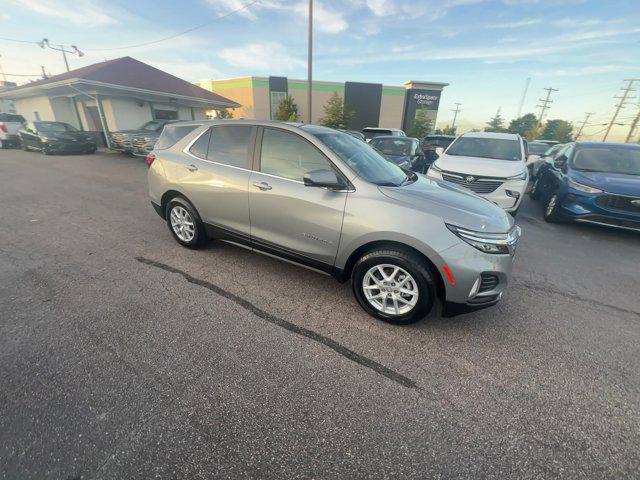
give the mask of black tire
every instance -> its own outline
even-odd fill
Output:
[[[561,221],[561,216],[558,210],[559,197],[558,197],[557,193],[552,193],[547,200],[545,204],[545,210],[543,215],[546,222],[552,223],[556,223]]]
[[[540,178],[536,177],[529,192],[529,196],[534,200],[539,200],[540,198]]]
[[[358,260],[353,269],[351,278],[354,295],[361,306],[367,313],[376,318],[392,324],[403,325],[414,323],[424,318],[429,314],[433,307],[436,295],[436,282],[429,266],[417,255],[399,248],[381,248],[367,253]],[[366,297],[363,286],[363,281],[367,273],[378,265],[390,265],[399,267],[407,272],[415,281],[418,293],[417,301],[411,309],[398,315],[386,313],[374,307]],[[383,293],[379,290],[378,294]]]
[[[22,149],[26,152],[30,150],[28,146],[23,142],[21,142]]]
[[[165,211],[165,216],[168,227],[174,238],[178,243],[185,247],[194,249],[202,247],[206,242],[207,239],[205,229],[200,217],[195,208],[188,200],[183,197],[178,196],[170,200],[167,205]],[[193,237],[189,240],[180,237],[173,226],[171,218],[172,212],[177,206],[187,211],[193,225]]]

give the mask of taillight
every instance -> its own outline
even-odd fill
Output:
[[[146,165],[150,167],[155,159],[156,158],[154,154],[151,153],[147,155],[146,160]]]
[[[0,131],[5,132],[3,133],[8,133],[8,131],[6,125],[5,125],[1,123],[0,124]]]
[[[435,150],[435,147],[424,145],[423,147],[422,145],[422,150],[425,151]]]

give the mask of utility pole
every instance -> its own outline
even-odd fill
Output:
[[[634,91],[633,86],[634,82],[640,79],[626,79],[623,81],[628,83],[624,90],[622,97],[617,96],[613,98],[620,98],[620,102],[616,105],[616,109],[603,137],[603,142],[605,142],[621,110],[624,106],[628,99],[635,98],[628,95],[633,91]]]
[[[453,121],[451,127],[452,130],[455,134],[456,128],[456,122],[458,114],[458,113],[462,111],[460,109],[461,103],[456,102],[455,104],[457,108],[450,110],[454,112],[454,116]]]
[[[530,84],[531,80],[531,76],[526,79],[525,85],[519,105],[517,114],[516,118],[518,118],[521,116],[523,107],[526,97]]]
[[[592,112],[588,112],[585,117],[575,137],[575,139],[577,142],[582,133],[584,128],[587,124],[589,119],[593,114]]]
[[[44,38],[43,40],[37,43],[40,47],[44,49],[46,47],[50,48],[50,49],[62,52],[63,57],[65,64],[67,72],[70,71],[68,62],[66,54],[76,54],[80,57],[84,56],[84,53],[78,49],[78,47],[74,45],[71,45],[71,50],[66,50],[64,45],[54,45],[50,44],[48,39]]]
[[[6,83],[7,79],[3,69],[2,68],[0,64],[0,73],[2,74],[3,78],[3,79]],[[0,56],[1,58],[1,54]]]
[[[538,126],[541,126],[544,115],[549,108],[550,104],[554,102],[549,99],[551,95],[554,91],[558,91],[560,90],[550,87],[544,88],[544,90],[548,92],[545,99],[538,99],[543,104],[537,106],[541,109],[538,120]]]
[[[308,9],[308,108],[308,123],[311,124],[312,122],[312,49],[312,45],[313,37],[312,33],[313,29],[312,27],[313,23],[313,0],[309,0]]]
[[[47,79],[48,77],[46,73],[45,68],[42,64],[41,67],[41,68],[43,79]]]
[[[632,136],[633,136],[639,121],[640,121],[640,110],[639,110],[631,125],[629,132],[626,138],[625,143],[629,143],[631,140]]]

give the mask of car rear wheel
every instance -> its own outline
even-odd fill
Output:
[[[200,248],[206,241],[206,235],[204,226],[194,207],[185,199],[181,197],[174,197],[167,205],[165,212],[166,221],[171,232],[177,242],[186,247],[191,248]]]
[[[410,252],[399,249],[379,249],[368,253],[359,259],[354,267],[352,277],[352,285],[356,298],[364,310],[375,318],[394,324],[409,324],[420,320],[427,316],[433,307],[436,289],[433,275],[423,260]]]

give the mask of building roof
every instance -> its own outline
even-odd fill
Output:
[[[225,105],[231,109],[240,105],[228,99],[135,59],[127,56],[90,65],[44,79],[22,85],[3,92],[4,95],[18,93],[26,89],[32,89],[60,83],[67,80],[71,83],[78,81],[83,81],[142,90],[197,99]]]

